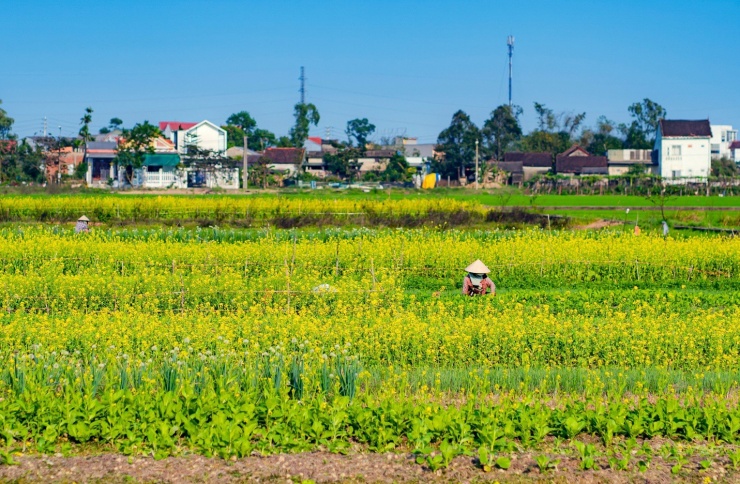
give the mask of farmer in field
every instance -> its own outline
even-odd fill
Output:
[[[84,215],[78,219],[76,224],[75,227],[75,233],[85,232],[89,232],[89,226],[88,228],[89,219]]]
[[[469,296],[484,295],[488,293],[495,297],[496,287],[492,280],[487,275],[490,271],[481,260],[477,260],[464,269],[468,273],[464,279],[462,291],[463,295]]]

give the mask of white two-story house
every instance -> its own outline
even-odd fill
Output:
[[[664,120],[660,121],[655,143],[655,149],[657,157],[659,175],[664,178],[707,178],[711,172],[711,147],[710,140],[712,135],[709,120]]]
[[[171,121],[160,122],[159,127],[165,137],[171,140],[179,153],[184,155],[187,154],[188,146],[196,146],[202,150],[209,150],[220,155],[224,155],[227,148],[227,134],[224,129],[207,120],[198,123],[194,123]]]
[[[712,137],[710,141],[711,145],[711,155],[713,159],[727,158],[731,158],[730,147],[737,139],[738,131],[734,129],[731,125],[711,125]]]

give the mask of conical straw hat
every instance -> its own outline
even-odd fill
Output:
[[[486,265],[480,260],[476,260],[467,267],[465,269],[466,272],[477,274],[486,274],[491,272]]]
[[[82,221],[89,222],[89,219],[84,215],[82,216],[78,219],[78,221]]]

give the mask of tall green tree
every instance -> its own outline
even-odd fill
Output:
[[[230,126],[239,126],[242,130],[250,135],[257,126],[257,123],[247,111],[240,111],[229,116],[226,121],[226,124]]]
[[[338,150],[336,153],[324,153],[323,160],[327,170],[331,173],[339,177],[351,180],[355,178],[359,170],[359,164],[358,159],[360,155],[359,149],[351,147]]]
[[[628,111],[634,120],[628,125],[621,127],[626,139],[625,143],[627,148],[640,149],[651,149],[654,145],[660,120],[665,118],[667,113],[665,109],[659,104],[645,97],[642,102],[635,103],[628,107]]]
[[[497,160],[502,160],[504,153],[517,141],[522,137],[522,129],[518,119],[522,112],[522,108],[518,106],[502,105],[496,108],[491,114],[490,118],[484,122],[481,132],[483,152],[488,156],[492,156]]]
[[[231,114],[227,119],[225,125],[221,127],[227,131],[227,146],[229,147],[236,146],[243,147],[245,133],[248,138],[247,143],[250,144],[253,131],[257,126],[256,122],[246,110]]]
[[[0,183],[11,182],[33,182],[40,183],[44,181],[44,172],[42,168],[44,163],[43,154],[40,147],[34,149],[24,141],[18,144],[13,140],[3,140],[4,142],[0,144]]]
[[[587,129],[582,133],[580,144],[586,148],[591,153],[597,155],[605,155],[608,150],[615,149],[622,149],[624,144],[623,140],[616,136],[618,132],[616,123],[603,116],[599,116],[595,129]]]
[[[115,160],[120,165],[126,167],[126,172],[129,182],[131,182],[134,169],[142,168],[144,163],[146,154],[154,153],[153,140],[163,135],[157,126],[151,125],[147,120],[142,123],[137,123],[132,129],[124,129],[119,140],[116,150],[116,155]]]
[[[353,146],[353,138],[359,150],[364,151],[369,138],[375,131],[376,127],[365,118],[359,119],[348,120],[345,132],[347,135],[350,146]]]
[[[385,167],[382,174],[384,180],[390,182],[404,182],[410,180],[411,176],[409,172],[409,166],[406,158],[402,154],[396,153],[390,158]]]
[[[0,108],[0,140],[5,140],[12,139],[11,131],[14,123],[14,119],[8,116],[7,112],[4,109]],[[2,105],[2,100],[0,100],[0,105]]]
[[[433,168],[443,176],[458,177],[465,176],[466,168],[474,166],[476,140],[480,141],[480,131],[464,111],[460,110],[453,114],[450,126],[443,130],[438,136],[436,150],[444,153],[444,158],[433,163]]]
[[[543,104],[535,102],[534,106],[538,119],[538,128],[522,138],[520,145],[523,151],[531,151],[548,152],[555,155],[566,150],[574,143],[579,141],[578,133],[587,113],[574,114],[568,113],[557,113]]]
[[[237,146],[242,148],[244,144],[243,139],[246,133],[247,139],[248,148],[256,150],[262,150],[277,145],[277,140],[275,134],[267,130],[258,128],[256,120],[246,111],[240,111],[229,116],[226,121],[226,125],[221,127],[227,131],[228,147]]]
[[[90,131],[90,125],[92,121],[92,116],[93,110],[91,107],[87,107],[80,121],[81,127],[78,133],[83,144],[94,139]]]
[[[122,130],[123,128],[123,120],[117,117],[114,117],[110,119],[108,127],[111,130]]]
[[[309,135],[309,131],[310,125],[317,126],[320,120],[320,116],[316,106],[311,103],[297,103],[294,108],[295,125],[290,131],[289,135],[293,146],[300,148],[302,147]]]

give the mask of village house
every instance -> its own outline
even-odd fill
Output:
[[[609,176],[622,176],[627,174],[635,166],[640,166],[646,174],[657,174],[657,166],[654,162],[653,157],[653,150],[645,149],[613,149],[607,151],[608,171]]]
[[[269,167],[272,172],[280,173],[286,177],[290,177],[301,171],[305,155],[305,148],[274,148],[268,148],[262,153],[258,153],[248,155],[248,166],[253,166],[260,162],[261,158],[269,160]]]
[[[529,180],[535,176],[546,174],[552,170],[552,157],[551,153],[545,152],[505,152],[503,161],[506,163],[521,163],[521,169],[522,179],[525,181]],[[513,167],[516,165],[510,165]]]
[[[736,163],[740,164],[740,141],[735,141],[729,146],[730,152],[730,159],[734,161]]]
[[[115,161],[117,142],[113,141],[105,141],[101,142],[95,141],[86,143],[85,156],[85,162],[87,166],[86,182],[89,187],[98,187],[111,185],[118,179],[117,164]]]
[[[711,165],[711,146],[710,142],[712,135],[710,124],[708,120],[667,120],[663,119],[659,123],[658,131],[655,142],[655,149],[659,167],[658,174],[663,178],[675,179],[679,178],[698,179],[706,178],[710,175]]]
[[[71,147],[65,147],[60,149],[47,151],[45,154],[46,159],[45,166],[45,173],[47,181],[52,182],[59,182],[62,176],[70,176],[74,174],[77,166],[84,161],[84,152]]]
[[[87,186],[96,187],[110,186],[116,188],[128,186],[147,188],[183,188],[187,185],[185,176],[181,169],[181,159],[172,142],[163,138],[156,138],[151,141],[153,152],[145,154],[142,168],[136,169],[130,166],[121,166],[116,159],[118,143],[114,141],[92,142],[87,143],[85,153],[85,161],[88,167],[86,178]]]
[[[201,150],[223,155],[227,149],[227,132],[222,128],[207,120],[196,123],[192,122],[164,121],[159,123],[159,128],[165,138],[169,139],[173,144],[177,152],[183,155],[187,155],[189,146],[196,147]]]
[[[415,168],[418,174],[424,175],[430,172],[431,164],[432,161],[435,157],[435,144],[431,143],[425,143],[421,144],[417,142],[417,138],[403,138],[402,141],[403,152],[406,160],[410,168]]]
[[[520,184],[524,179],[524,169],[522,160],[516,161],[497,161],[491,160],[490,163],[500,171],[506,173],[506,184]]]
[[[390,149],[381,149],[379,150],[367,150],[363,157],[358,158],[357,162],[358,164],[360,174],[362,174],[374,171],[378,172],[384,170],[389,160],[397,153],[396,150]]]
[[[710,140],[711,148],[711,158],[716,159],[725,158],[729,159],[731,157],[730,148],[733,142],[737,141],[737,136],[738,132],[730,125],[710,125],[712,135]]]
[[[564,152],[556,156],[555,171],[557,174],[570,175],[608,175],[608,166],[607,157],[603,156],[594,156],[579,145],[574,145]]]

